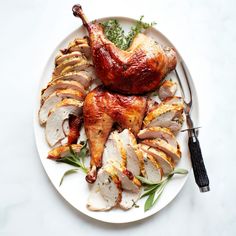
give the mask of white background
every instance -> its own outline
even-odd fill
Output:
[[[33,114],[40,76],[49,56],[59,42],[79,25],[80,21],[74,18],[71,12],[71,8],[75,1],[67,0],[42,1],[38,0],[5,1],[1,0],[0,5],[0,112],[1,116],[0,129],[0,144],[1,148],[0,161],[0,235],[71,235],[131,235],[236,235],[236,208],[235,204],[236,194],[236,158],[235,154],[236,126],[236,108],[235,101],[236,79],[235,75],[236,59],[236,2],[232,0],[177,0],[114,1],[96,0],[80,1],[89,19],[93,19],[106,16],[119,15],[137,18],[144,14],[146,21],[156,21],[158,29],[168,37],[176,46],[185,60],[192,74],[199,98],[200,108],[200,140],[211,184],[211,192],[204,194],[200,193],[194,181],[192,174],[181,192],[174,201],[160,212],[145,220],[134,223],[121,225],[115,225],[103,223],[93,220],[77,212],[71,207],[59,196],[50,183],[39,160],[34,140],[33,125]]]

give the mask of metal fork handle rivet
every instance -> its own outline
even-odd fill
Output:
[[[206,186],[198,188],[200,189],[200,192],[206,192],[210,191],[210,187],[209,186]]]

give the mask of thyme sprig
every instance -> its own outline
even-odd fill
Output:
[[[144,186],[144,192],[141,197],[142,198],[148,196],[148,197],[145,202],[144,209],[144,211],[147,211],[153,207],[159,199],[167,184],[172,177],[176,174],[186,175],[188,172],[187,170],[183,169],[177,169],[173,171],[166,177],[166,178],[161,181],[157,183],[152,182],[143,177],[139,176],[136,177],[141,181]]]
[[[105,36],[118,47],[123,50],[127,50],[130,46],[134,38],[140,33],[156,24],[155,22],[149,23],[143,22],[143,17],[145,16],[141,16],[139,20],[136,22],[134,26],[133,25],[127,35],[125,35],[124,31],[121,26],[119,22],[115,19],[112,19],[102,23],[104,30]]]

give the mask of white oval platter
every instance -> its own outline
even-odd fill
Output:
[[[66,47],[70,41],[74,40],[77,37],[84,37],[87,33],[83,26],[81,26],[65,38],[56,48],[51,55],[41,76],[36,104],[34,115],[34,126],[36,143],[40,159],[47,174],[51,182],[61,196],[76,209],[86,215],[93,218],[104,222],[115,223],[125,223],[137,221],[148,217],[156,213],[162,209],[173,200],[183,187],[186,181],[188,176],[179,176],[173,177],[166,187],[162,195],[157,203],[153,208],[146,212],[144,212],[144,205],[145,199],[142,199],[137,202],[138,208],[133,207],[131,210],[125,211],[121,209],[115,209],[105,212],[94,212],[87,209],[86,204],[89,193],[89,186],[85,180],[85,176],[82,171],[66,177],[62,185],[59,187],[60,180],[64,172],[72,167],[66,164],[59,164],[51,160],[47,159],[47,154],[50,149],[45,139],[44,128],[39,125],[38,118],[38,112],[40,104],[40,92],[42,88],[44,88],[49,81],[54,67],[54,59],[59,50]],[[180,132],[177,137],[181,147],[182,154],[182,158],[177,167],[191,170],[191,165],[187,143],[187,132]],[[170,46],[176,49],[178,58],[178,61],[183,60],[175,47],[163,34],[153,27],[144,33],[154,38],[158,42],[164,45]],[[124,17],[105,17],[97,20],[102,21],[110,19],[117,19],[126,30],[130,28],[130,26],[134,24],[136,20]],[[193,104],[192,117],[196,124],[198,122],[198,105],[196,92],[194,86],[193,81],[190,81],[193,95]],[[173,72],[167,76],[175,81],[175,75]],[[180,96],[180,92],[178,88],[178,93]],[[183,129],[187,126],[185,123]]]

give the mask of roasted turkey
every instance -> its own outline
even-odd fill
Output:
[[[130,47],[125,51],[118,48],[110,41],[106,37],[104,34],[102,25],[95,21],[89,23],[84,14],[80,5],[75,5],[73,8],[73,13],[76,17],[80,17],[89,34],[89,40],[93,62],[97,76],[107,88],[111,89],[111,90],[125,94],[142,94],[156,89],[164,77],[172,70],[176,67],[177,60],[175,51],[171,48],[162,46],[149,37],[143,34],[138,34],[133,41]]]
[[[131,130],[132,133],[136,135],[139,131],[142,125],[142,123],[146,110],[147,100],[145,97],[137,96],[126,96],[111,92],[107,91],[103,86],[99,86],[87,94],[84,103],[83,111],[84,119],[84,126],[90,149],[91,159],[91,170],[86,179],[89,182],[94,182],[96,179],[96,173],[98,168],[102,167],[102,157],[104,149],[104,146],[112,129],[113,125],[117,124],[123,129],[127,128]]]

